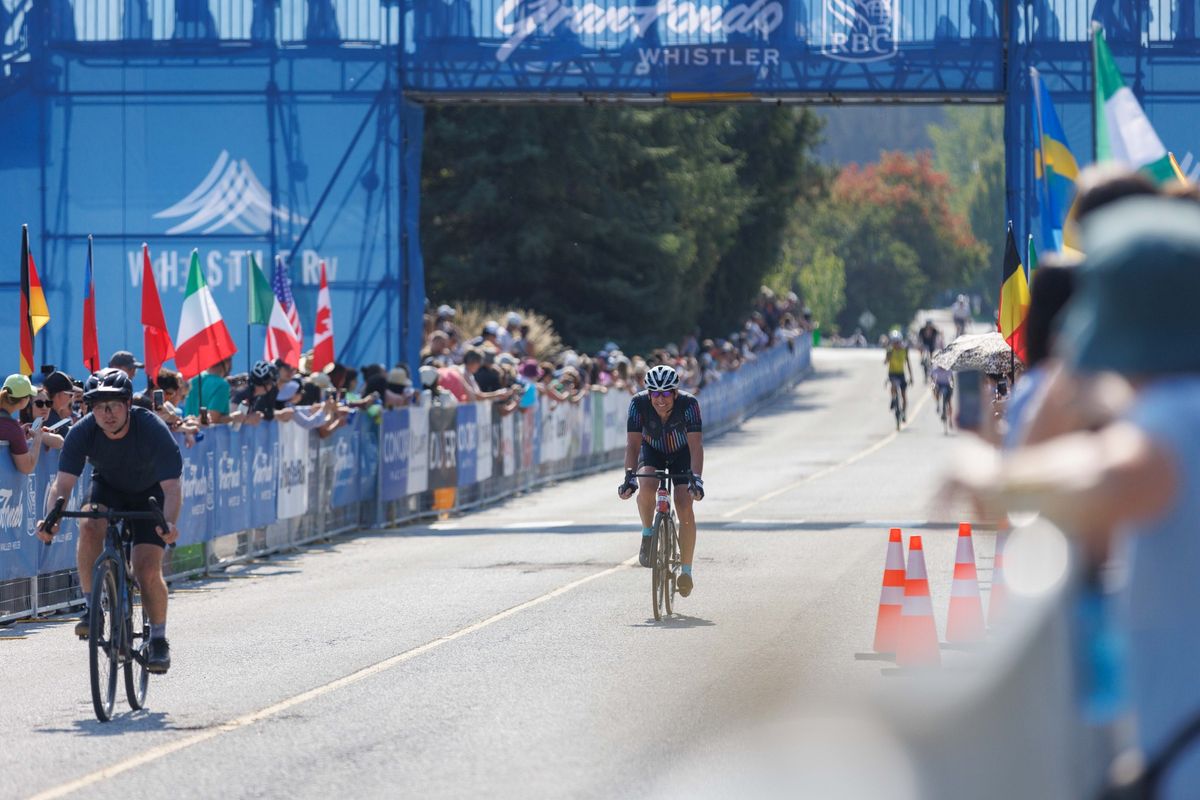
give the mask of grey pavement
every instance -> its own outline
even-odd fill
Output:
[[[894,684],[892,665],[870,653],[889,525],[924,535],[936,621],[944,632],[958,518],[930,504],[956,437],[944,435],[924,387],[910,390],[910,424],[896,433],[888,406],[882,350],[819,350],[811,378],[738,429],[707,444],[694,594],[677,602],[678,616],[658,624],[651,619],[649,573],[630,563],[639,543],[635,507],[616,498],[619,471],[563,482],[488,508],[425,525],[346,536],[304,552],[260,561],[227,576],[181,584],[172,594],[169,630],[175,662],[169,675],[151,679],[147,711],[123,711],[108,725],[94,721],[88,694],[86,648],[62,622],[48,622],[0,629],[5,698],[0,714],[5,767],[0,773],[0,797],[323,797],[350,793],[364,797],[674,797],[702,775],[742,774],[742,749],[796,709],[846,708]],[[974,544],[984,586],[991,573],[993,532],[980,530]]]

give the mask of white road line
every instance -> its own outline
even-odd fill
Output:
[[[541,521],[521,522],[507,523],[497,527],[501,530],[529,530],[568,527],[574,524],[573,520],[561,520],[555,521]]]
[[[878,442],[843,461],[820,470],[780,489],[774,490],[750,502],[723,514],[725,518],[734,517],[761,503],[774,498],[798,488],[808,482],[825,476],[852,464],[890,444],[898,435],[899,431],[894,431]],[[916,419],[931,395],[922,392],[922,397],[914,410],[912,420]],[[910,423],[905,423],[903,427],[907,428]]]
[[[272,705],[225,722],[215,727],[151,749],[113,765],[31,796],[30,800],[52,800],[66,795],[216,737],[254,724],[293,707],[351,685],[454,641],[571,591],[585,584],[637,564],[636,555],[616,566],[577,580],[454,632]]]

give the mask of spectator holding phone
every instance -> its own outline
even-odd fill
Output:
[[[42,443],[47,449],[61,449],[63,442],[63,437],[49,429],[48,420],[51,410],[51,401],[44,388],[35,390],[35,394],[31,401],[21,410],[20,421],[31,429],[36,426],[41,429]]]
[[[43,382],[43,388],[48,396],[51,404],[50,411],[45,424],[55,430],[61,435],[65,435],[69,426],[77,422],[81,415],[76,414],[73,408],[75,397],[76,386],[70,376],[60,370],[47,375]],[[63,420],[67,420],[66,424],[60,428],[54,427]]]
[[[19,374],[9,375],[0,389],[0,441],[8,441],[10,455],[17,470],[26,475],[34,472],[41,449],[43,435],[40,423],[36,427],[31,424],[28,439],[25,428],[18,422],[17,416],[22,409],[30,403],[35,393],[34,388],[26,376]]]

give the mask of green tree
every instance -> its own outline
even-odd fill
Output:
[[[822,247],[818,247],[811,255],[810,259],[800,267],[797,279],[805,304],[809,306],[813,315],[813,319],[825,329],[837,327],[835,321],[845,305],[845,265],[843,260],[836,255],[827,251]]]

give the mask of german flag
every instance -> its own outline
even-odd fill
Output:
[[[1006,341],[1012,348],[1017,358],[1026,361],[1025,324],[1031,300],[1031,296],[1027,279],[1019,257],[1013,234],[1012,223],[1009,221],[1005,251],[1002,284],[1000,295],[999,320],[1000,331]]]
[[[50,316],[41,283],[30,251],[27,225],[22,225],[22,236],[20,274],[20,372],[27,376],[32,376],[34,367],[34,338],[37,332],[49,322]]]

